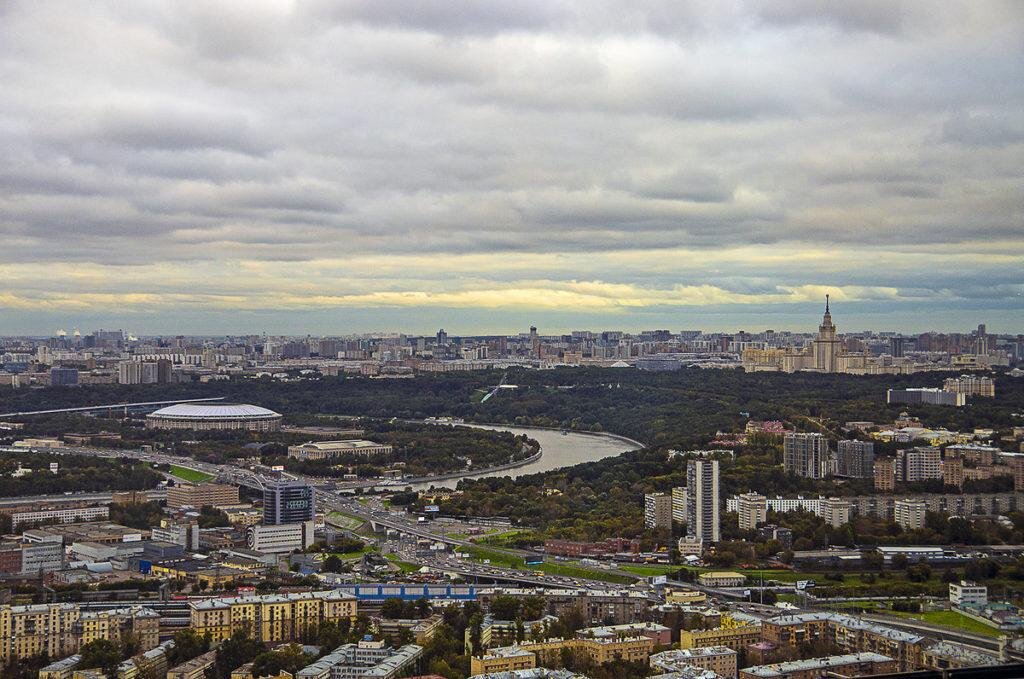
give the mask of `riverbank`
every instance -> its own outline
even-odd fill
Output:
[[[542,458],[543,452],[542,447],[538,445],[538,450],[531,456],[505,464],[473,471],[462,470],[443,474],[408,479],[404,481],[414,485],[424,484],[455,479],[494,475],[500,472],[518,468],[538,461]]]
[[[596,437],[606,439],[616,440],[636,447],[636,449],[647,448],[646,444],[628,437],[610,432],[597,432],[585,430],[565,429],[554,427],[546,427],[530,425],[490,423],[462,422],[461,426],[475,426],[487,428],[497,428],[518,429],[559,432],[560,433],[564,431],[568,434],[573,434]]]

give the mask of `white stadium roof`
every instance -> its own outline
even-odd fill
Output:
[[[279,413],[258,406],[246,404],[228,405],[211,405],[183,403],[162,408],[153,412],[149,417],[164,418],[209,419],[242,418],[254,418],[261,419],[282,417]]]

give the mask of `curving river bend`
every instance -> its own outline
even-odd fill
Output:
[[[458,425],[497,431],[505,431],[517,435],[524,434],[540,443],[542,454],[540,458],[523,466],[496,472],[469,473],[449,479],[411,484],[414,490],[425,490],[432,486],[454,488],[462,478],[514,477],[547,471],[616,456],[624,452],[638,449],[643,446],[638,442],[613,435],[570,432],[563,434],[558,430],[496,425],[465,424]]]

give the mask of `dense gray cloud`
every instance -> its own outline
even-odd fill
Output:
[[[221,271],[241,271],[262,309],[285,304],[390,306],[491,305],[473,289],[527,308],[536,285],[593,283],[578,303],[599,306],[608,294],[623,307],[639,304],[765,304],[831,286],[857,300],[989,300],[1020,312],[1024,247],[1024,10],[1018,2],[831,2],[807,0],[702,3],[520,2],[192,2],[80,3],[68,1],[0,4],[0,143],[5,158],[0,167],[0,264],[10,265],[0,306],[20,312],[70,296],[93,308],[126,294],[185,295],[197,290],[232,301],[241,293]],[[45,271],[67,261],[91,271],[86,283],[64,287]],[[471,276],[461,268],[460,258],[479,258]],[[386,277],[379,273],[388,257],[399,263]],[[887,255],[888,268],[871,267],[880,252]],[[958,268],[939,273],[938,260]]]

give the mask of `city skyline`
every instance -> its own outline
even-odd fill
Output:
[[[625,7],[602,3],[419,3],[148,3],[12,3],[0,10],[0,55],[6,95],[0,105],[0,237],[0,334],[46,334],[60,327],[127,327],[145,333],[408,331],[504,332],[533,324],[551,329],[679,327],[803,329],[812,323],[825,292],[845,308],[839,330],[964,331],[986,322],[994,333],[1024,328],[1022,175],[1024,155],[1024,12],[1018,2],[730,3]]]
[[[127,316],[105,315],[90,317],[58,317],[56,327],[46,328],[39,321],[20,333],[5,322],[3,336],[52,337],[62,331],[70,337],[77,329],[83,336],[97,330],[120,330],[138,337],[160,337],[173,336],[218,337],[267,334],[274,336],[433,336],[441,328],[452,336],[512,336],[527,332],[530,327],[538,327],[539,334],[549,336],[565,335],[575,331],[619,331],[631,333],[665,328],[673,333],[696,329],[709,334],[761,333],[770,330],[811,336],[816,333],[822,305],[808,302],[785,313],[764,314],[753,311],[727,313],[702,311],[694,315],[652,314],[625,318],[617,315],[582,315],[580,324],[565,324],[565,316],[540,312],[505,313],[501,321],[485,315],[476,323],[466,321],[475,314],[449,310],[449,314],[418,314],[430,319],[406,325],[397,316],[393,327],[371,326],[358,315],[348,317],[355,323],[347,328],[339,313],[313,312],[297,315],[292,322],[284,312],[242,313],[232,319],[231,325],[217,325],[211,316],[202,315],[201,330],[182,329],[180,320],[168,322],[148,314]],[[847,312],[844,308],[837,317],[837,333],[842,336],[869,332],[914,335],[930,333],[970,335],[982,324],[991,334],[1016,335],[1024,333],[1024,327],[1009,319],[979,313],[969,316],[966,325],[960,325],[960,318],[951,318],[944,324],[936,323],[936,314],[919,321],[909,321],[894,310],[884,315],[877,312]],[[869,325],[874,318],[885,325]],[[544,321],[561,324],[544,326]]]

